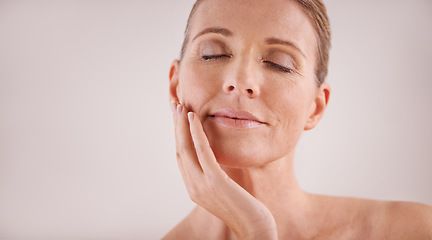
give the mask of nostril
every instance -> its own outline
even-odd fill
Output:
[[[251,89],[247,89],[248,94],[253,94],[253,90]]]
[[[229,86],[228,89],[229,91],[233,91],[234,90],[234,86]]]

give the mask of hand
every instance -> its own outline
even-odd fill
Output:
[[[170,102],[174,115],[176,142],[177,161],[185,184],[189,195],[192,201],[204,208],[224,222],[239,239],[277,239],[277,233],[275,221],[271,213],[268,208],[234,181],[222,170],[215,157],[199,120],[195,113],[191,112],[187,113],[186,107],[175,102]]]

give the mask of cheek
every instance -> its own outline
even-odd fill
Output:
[[[299,86],[294,87],[290,86],[282,86],[284,87],[274,88],[273,90],[273,94],[266,94],[271,97],[267,102],[272,105],[270,105],[277,122],[279,131],[276,133],[284,138],[290,137],[297,138],[303,132],[304,126],[307,120],[307,107],[309,104],[309,100],[307,92]]]
[[[201,106],[212,99],[217,92],[219,88],[219,82],[217,76],[212,75],[207,72],[196,69],[192,67],[187,67],[189,68],[184,68],[179,77],[178,96],[181,103],[185,104],[187,108],[191,111],[197,112]]]

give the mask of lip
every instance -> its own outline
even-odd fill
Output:
[[[219,124],[230,127],[235,128],[256,128],[261,126],[266,125],[266,123],[259,120],[257,117],[250,113],[246,111],[238,111],[231,109],[224,109],[219,111],[218,111],[213,114],[209,115],[213,121],[214,121]]]

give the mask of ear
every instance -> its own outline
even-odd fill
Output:
[[[177,89],[179,81],[179,62],[177,59],[173,61],[170,68],[169,77],[169,100],[179,102],[178,96],[177,93]]]
[[[325,82],[323,83],[322,83],[318,90],[318,93],[316,97],[313,105],[308,119],[304,128],[304,130],[309,130],[314,128],[318,123],[324,114],[325,111],[329,100],[331,90],[330,85]]]

